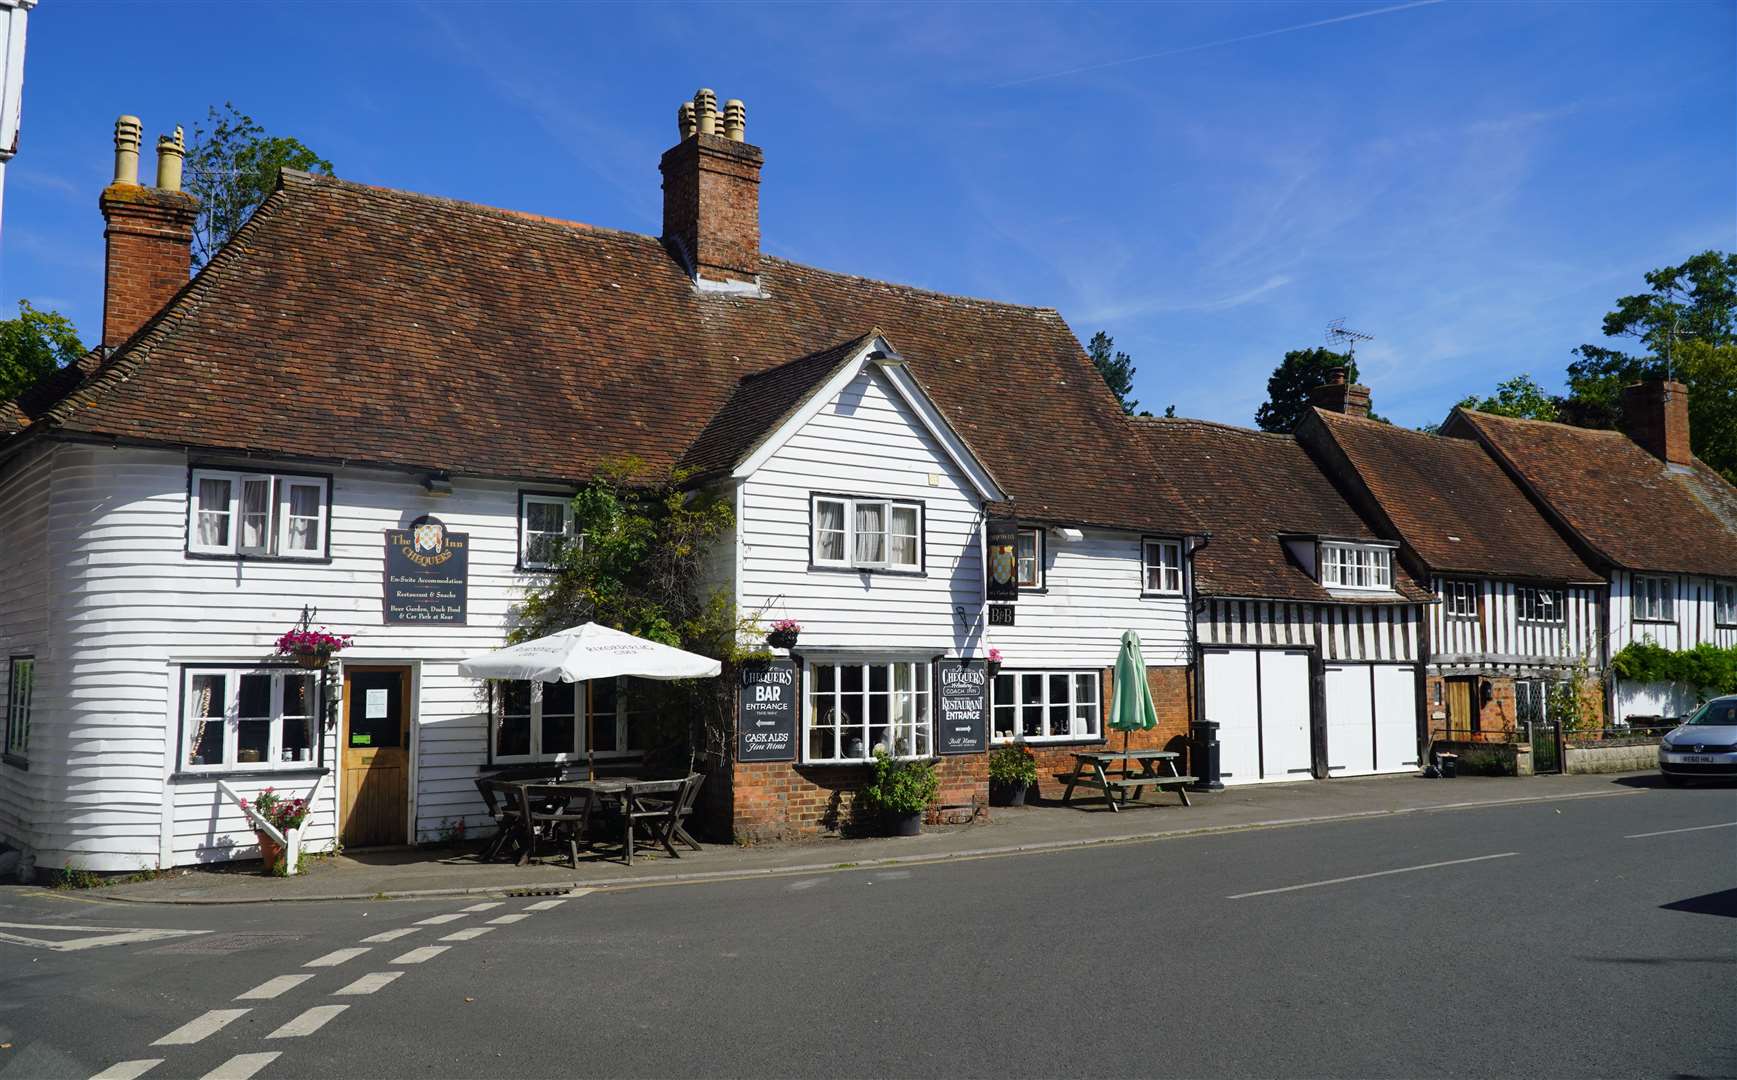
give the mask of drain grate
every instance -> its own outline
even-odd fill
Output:
[[[572,886],[561,885],[545,887],[518,889],[506,891],[504,895],[510,898],[524,898],[544,896],[562,896],[570,894],[573,890]]]

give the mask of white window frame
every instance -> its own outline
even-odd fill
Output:
[[[1331,589],[1367,592],[1393,592],[1393,549],[1381,546],[1323,541],[1320,545],[1319,564],[1319,579],[1322,585]]]
[[[1566,619],[1564,590],[1545,587],[1522,586],[1516,588],[1515,602],[1517,619],[1520,623],[1547,625],[1562,625]],[[1548,613],[1542,613],[1545,608],[1549,609]]]
[[[920,575],[924,573],[926,562],[926,507],[919,501],[813,493],[810,499],[810,564],[816,568],[868,570],[879,572]],[[843,559],[830,559],[822,556],[820,508],[822,504],[836,505],[843,509]],[[879,558],[859,558],[857,554],[859,534],[857,526],[858,508],[879,507],[882,527],[878,532],[881,541]],[[915,562],[907,564],[892,562],[895,536],[908,537],[912,534],[893,531],[896,512],[909,511],[915,518]],[[828,529],[827,533],[836,534],[836,530]]]
[[[1016,551],[1016,578],[1020,589],[1042,591],[1045,586],[1046,532],[1042,527],[1021,527],[1017,530]],[[1030,559],[1033,570],[1031,577],[1027,577],[1023,568],[1028,558],[1022,553],[1025,540],[1031,538],[1032,552]]]
[[[1635,574],[1632,578],[1632,589],[1633,621],[1670,623],[1675,621],[1674,606],[1675,580],[1671,576]]]
[[[1103,740],[1104,729],[1102,672],[1092,669],[1012,669],[1002,671],[991,681],[989,726],[992,742],[996,744],[1029,744],[1095,742]],[[1023,734],[1023,709],[1036,706],[1042,710],[1045,734],[1033,736]],[[1050,734],[1050,708],[1066,704],[1070,729],[1064,734]],[[1024,700],[1025,677],[1036,676],[1041,679],[1042,701],[1029,702]],[[1068,699],[1065,703],[1053,700],[1052,680],[1055,676],[1067,678]],[[1077,733],[1073,730],[1080,706],[1089,706],[1091,715],[1085,731]],[[1012,735],[997,735],[997,719],[1004,710],[1011,713]],[[1013,690],[1011,701],[1002,701],[996,691],[1001,679],[1010,677]],[[1089,694],[1081,696],[1081,685],[1089,687]]]
[[[1184,593],[1186,580],[1182,559],[1182,543],[1178,540],[1147,536],[1141,542],[1141,596],[1179,596]],[[1157,575],[1157,587],[1153,585],[1155,571]]]
[[[594,699],[584,683],[574,683],[574,742],[572,748],[552,751],[542,745],[545,689],[550,684],[526,680],[499,680],[493,690],[488,737],[489,764],[532,764],[583,761],[587,758],[591,733],[588,717]],[[525,682],[530,684],[529,754],[502,755],[498,751],[498,726],[503,717],[507,696],[504,687],[498,683]],[[616,682],[616,706],[612,723],[615,731],[614,749],[596,752],[596,757],[600,760],[630,756],[640,752],[630,744],[630,718],[638,713],[629,707],[630,679],[619,678]],[[599,713],[595,721],[599,726],[606,721]]]
[[[924,661],[879,660],[868,658],[860,661],[838,662],[813,661],[804,666],[802,761],[807,764],[863,764],[873,762],[875,742],[872,720],[871,698],[883,696],[887,699],[886,739],[891,740],[890,756],[903,760],[926,760],[935,756],[934,729],[935,685],[933,665]],[[846,696],[859,698],[860,722],[847,727],[843,724],[822,725],[817,723],[829,708],[841,714]],[[860,668],[861,690],[848,693],[844,690],[843,671],[848,668]],[[817,753],[816,729],[832,731],[832,757]],[[843,756],[850,735],[860,736],[864,744],[862,757]],[[871,690],[873,680],[870,668],[886,668],[886,690]],[[832,670],[831,691],[821,691],[821,668]],[[898,721],[897,712],[904,704],[903,697],[910,697],[910,720]],[[906,672],[909,680],[907,689],[899,689],[899,668]],[[898,753],[898,740],[905,735],[910,739],[905,753]]]
[[[1737,627],[1737,581],[1714,581],[1714,591],[1715,625],[1719,627]]]
[[[194,554],[256,559],[316,560],[327,558],[332,482],[326,477],[306,474],[254,472],[197,467],[190,470],[187,519],[187,552]],[[311,549],[291,549],[290,488],[313,488],[319,490],[319,507],[315,522],[315,546]],[[263,544],[244,544],[244,492],[248,484],[268,484],[266,504],[268,518],[261,532]],[[221,515],[227,523],[227,538],[221,543],[201,542],[200,518],[206,515]],[[228,483],[228,500],[222,507],[206,507],[202,502],[202,483],[208,479]]]
[[[576,524],[571,497],[564,496],[523,493],[520,498],[519,517],[519,556],[520,568],[526,570],[543,570],[554,566],[551,562],[532,559],[530,551],[533,537],[558,535],[544,531],[534,531],[530,529],[529,509],[532,505],[549,506],[559,506],[562,513],[562,530],[560,535],[570,542],[575,535]]]
[[[1442,590],[1444,613],[1448,618],[1475,620],[1478,616],[1478,602],[1481,589],[1478,581],[1465,579],[1444,579]]]
[[[10,657],[4,729],[4,756],[28,761],[28,741],[33,701],[35,657],[28,654]]]
[[[177,772],[220,774],[307,770],[319,767],[323,757],[324,727],[320,714],[322,698],[321,674],[304,668],[194,665],[182,668],[181,727]],[[223,723],[224,762],[193,764],[191,759],[201,721],[206,719],[197,715],[196,679],[205,676],[223,677],[225,698],[222,718],[211,718],[206,722]],[[270,678],[268,715],[240,717],[239,709],[242,676],[260,676]],[[239,723],[268,721],[269,733],[265,761],[239,762]],[[282,761],[284,724],[287,719],[311,723],[309,757],[301,760]],[[310,679],[313,684],[307,698],[312,713],[285,714],[285,680],[292,678]]]

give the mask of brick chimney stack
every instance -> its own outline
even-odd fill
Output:
[[[180,189],[184,149],[182,130],[158,140],[157,188],[141,186],[138,178],[142,125],[136,116],[121,116],[115,126],[115,170],[113,183],[102,192],[98,203],[105,220],[106,259],[102,345],[107,349],[119,346],[162,309],[189,280],[192,234],[198,201]]]
[[[678,111],[679,143],[663,154],[659,167],[663,177],[664,206],[663,239],[673,247],[697,281],[717,283],[732,282],[751,285],[757,281],[759,254],[758,192],[763,156],[761,149],[744,141],[745,107],[741,101],[731,99],[720,114],[712,89],[700,89],[691,102],[684,102]]]
[[[1625,429],[1633,441],[1669,465],[1689,466],[1692,462],[1687,386],[1675,381],[1654,380],[1624,387],[1622,401],[1622,412]]]
[[[1347,369],[1343,366],[1332,369],[1329,382],[1309,391],[1309,403],[1324,410],[1366,418],[1370,413],[1371,395],[1368,386],[1348,383]]]

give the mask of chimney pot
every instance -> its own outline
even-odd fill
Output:
[[[172,136],[160,136],[157,145],[157,188],[165,191],[178,192],[182,190],[183,162],[185,150],[183,127],[177,125]]]
[[[726,104],[724,112],[724,133],[727,138],[736,142],[744,142],[745,126],[745,105],[740,99],[731,99]]]
[[[142,124],[138,116],[122,115],[117,119],[114,130],[114,184],[138,185],[138,162],[142,133]]]
[[[678,141],[692,137],[697,131],[695,107],[693,101],[683,101],[678,110]]]
[[[708,88],[702,88],[696,92],[694,99],[694,108],[697,115],[698,133],[708,135],[717,134],[717,120],[716,97],[714,91]]]
[[[1691,445],[1687,386],[1677,381],[1654,380],[1624,387],[1622,399],[1623,427],[1633,441],[1669,465],[1690,466],[1694,460]]]

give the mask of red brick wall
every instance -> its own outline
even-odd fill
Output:
[[[189,280],[192,228],[197,209],[197,201],[187,194],[118,183],[105,190],[98,202],[107,223],[103,333],[103,346],[117,347],[157,314]]]
[[[664,238],[678,241],[699,275],[710,280],[752,280],[757,274],[760,249],[758,194],[763,155],[759,148],[718,136],[694,135],[664,153],[660,166],[664,179]]]
[[[729,778],[727,803],[735,841],[749,843],[795,839],[850,829],[854,823],[856,793],[872,778],[869,766],[826,766],[762,762],[733,764]],[[1151,731],[1133,733],[1129,739],[1130,748],[1182,749],[1193,710],[1189,670],[1179,667],[1147,669],[1160,725]],[[941,787],[938,803],[945,806],[988,802],[988,755],[980,754],[938,758]],[[1110,731],[1107,739],[1084,743],[1031,747],[1039,768],[1039,793],[1044,797],[1059,797],[1061,790],[1053,775],[1072,765],[1071,751],[1083,748],[1122,747],[1122,733]],[[1105,713],[1113,690],[1113,673],[1105,671]]]
[[[1692,462],[1687,387],[1681,383],[1658,380],[1624,387],[1622,398],[1622,411],[1625,430],[1636,443],[1666,462],[1686,465]]]

